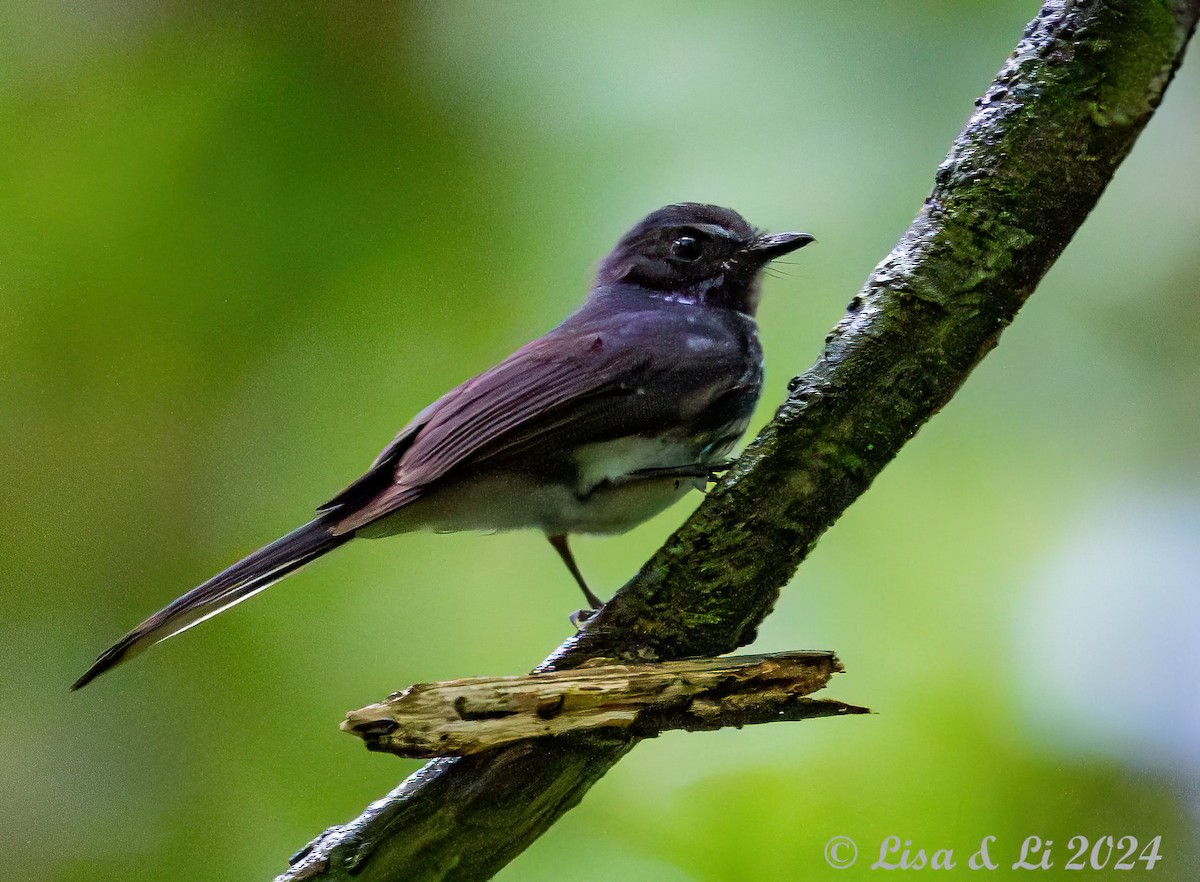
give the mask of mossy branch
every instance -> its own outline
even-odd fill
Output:
[[[824,532],[931,416],[945,405],[1007,326],[1087,216],[1158,105],[1200,16],[1200,0],[1056,0],[1043,5],[938,170],[927,203],[891,254],[877,267],[830,335],[818,363],[791,383],[791,395],[721,485],[603,610],[544,662],[539,670],[564,670],[599,656],[644,661],[720,655],[748,642],[801,561]],[[301,853],[280,880],[476,880],[488,878],[529,845],[637,742],[634,735],[608,733],[521,743],[466,757],[434,760],[346,826],[331,828]]]

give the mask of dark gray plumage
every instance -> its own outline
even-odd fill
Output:
[[[574,563],[565,538],[572,533],[620,533],[658,513],[690,489],[703,486],[745,430],[762,384],[762,358],[755,323],[761,269],[771,260],[813,241],[806,233],[761,235],[732,210],[687,202],[662,208],[639,222],[604,259],[586,302],[560,325],[489,370],[455,388],[419,414],[379,456],[368,472],[319,509],[318,518],[226,569],[150,617],[102,655],[72,688],[80,688],[108,669],[156,643],[236,604],[354,537],[374,537],[422,529],[452,530],[537,528],[548,536],[593,605],[598,605]]]

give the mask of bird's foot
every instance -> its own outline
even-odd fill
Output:
[[[707,483],[714,483],[718,480],[719,476],[730,470],[735,465],[735,460],[731,459],[727,459],[719,462],[708,467],[708,471],[706,477]]]
[[[658,479],[656,478],[674,478],[678,479],[695,478],[702,478],[709,482],[715,481],[717,476],[731,468],[735,461],[726,459],[716,463],[696,463],[679,466],[647,468],[638,470],[631,473],[630,477]]]

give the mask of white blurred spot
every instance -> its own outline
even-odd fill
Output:
[[[1040,740],[1072,753],[1083,751],[1112,755],[1133,766],[1184,776],[1192,798],[1200,805],[1200,496],[1138,485],[1098,500],[1033,576],[1014,623],[1017,660],[1026,677],[1019,690],[1028,703],[1026,710]]]

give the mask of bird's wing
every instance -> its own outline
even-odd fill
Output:
[[[705,404],[693,395],[707,378],[727,376],[721,358],[691,359],[674,349],[669,364],[657,364],[647,350],[663,351],[662,344],[650,348],[618,332],[600,330],[589,322],[567,323],[512,354],[509,358],[442,397],[395,440],[370,473],[334,500],[342,499],[358,485],[370,483],[371,497],[345,501],[346,514],[334,530],[339,533],[356,529],[418,499],[426,487],[460,466],[475,465],[520,453],[540,459],[539,450],[555,454],[575,444],[595,442],[678,422],[685,411]],[[639,323],[641,333],[670,332],[670,324],[656,330],[654,315]],[[720,396],[725,388],[699,389],[702,399]]]
[[[525,346],[499,364],[449,392],[423,412],[382,453],[370,471],[323,507],[326,512],[341,507],[346,514],[335,530],[342,532],[356,529],[421,497],[423,489],[457,466],[487,458],[505,447],[504,442],[526,434],[558,411],[608,393],[621,393],[646,367],[646,357],[627,347],[606,346],[604,332],[562,326]]]

